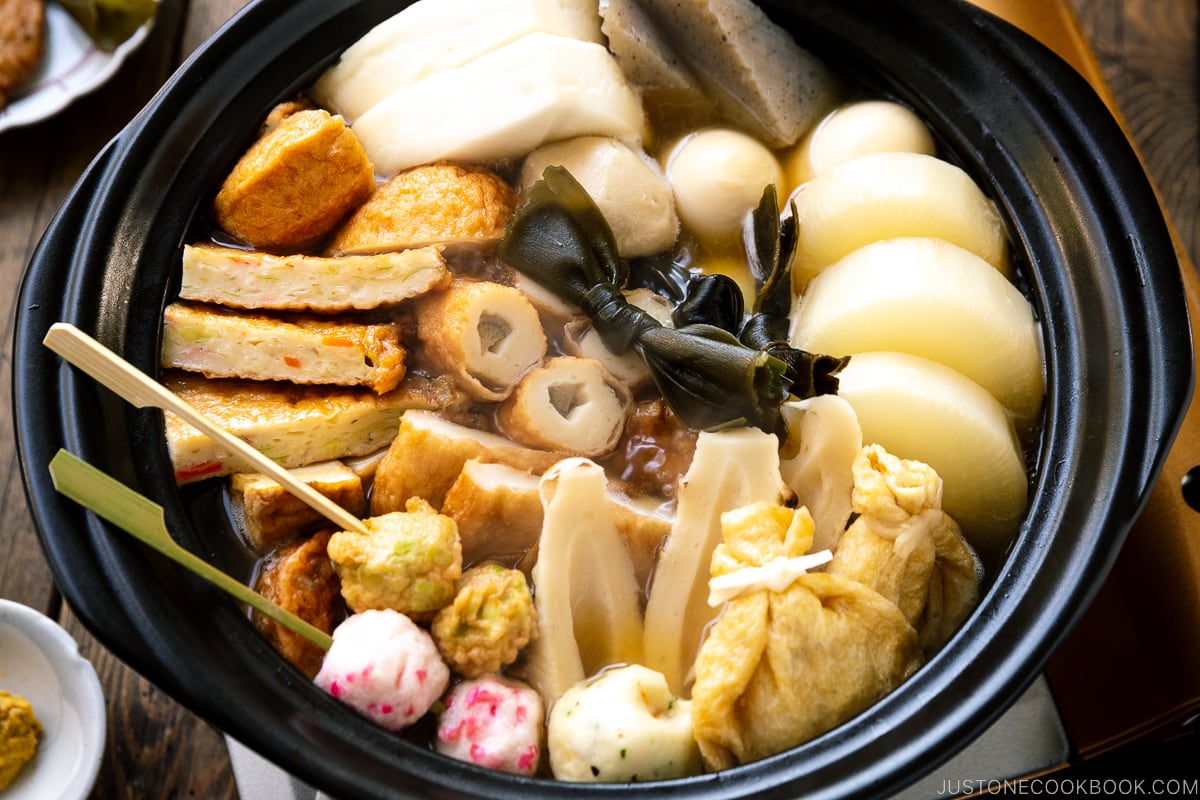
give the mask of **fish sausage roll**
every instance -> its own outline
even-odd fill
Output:
[[[498,412],[497,419],[507,435],[526,446],[592,457],[610,454],[621,438],[632,404],[630,391],[611,376],[598,360],[564,356],[554,358],[524,378]]]
[[[480,401],[497,401],[505,399],[524,375],[541,363],[548,346],[537,310],[519,290],[491,282],[458,280],[446,291],[423,299],[417,311],[418,337],[425,343],[428,356],[442,370],[454,376],[464,391]]]

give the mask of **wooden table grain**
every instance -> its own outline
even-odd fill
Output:
[[[0,354],[0,416],[0,597],[30,605],[57,619],[79,642],[82,654],[94,664],[104,688],[108,713],[108,739],[94,798],[237,798],[238,792],[222,736],[122,664],[89,634],[59,598],[39,546],[25,499],[13,434],[12,404],[10,394],[14,304],[21,275],[41,235],[62,200],[94,155],[145,103],[178,64],[242,6],[242,0],[164,0],[153,34],[110,83],[43,123],[0,133],[0,308],[7,322]],[[1197,0],[1065,0],[1072,5],[1169,212],[1194,263],[1200,255],[1200,89],[1197,84]]]

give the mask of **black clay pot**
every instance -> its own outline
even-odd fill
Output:
[[[13,362],[16,424],[29,501],[57,584],[89,629],[127,663],[204,718],[309,782],[339,797],[544,798],[584,797],[885,796],[953,755],[1000,714],[1036,675],[1100,586],[1156,475],[1191,395],[1193,358],[1179,266],[1155,197],[1123,134],[1087,84],[1064,63],[1021,33],[962,2],[827,0],[763,3],[800,41],[872,89],[909,103],[932,124],[945,156],[961,164],[998,201],[1047,343],[1048,396],[1028,515],[1010,549],[989,575],[981,604],[952,642],[897,691],[834,731],[776,757],[720,774],[646,786],[572,785],[504,776],[439,757],[374,727],[306,681],[259,637],[235,603],[54,493],[46,463],[63,446],[162,503],[169,525],[183,544],[231,573],[246,576],[249,562],[221,507],[219,489],[174,486],[158,412],[131,409],[40,346],[52,322],[73,321],[153,375],[156,371],[161,312],[175,292],[181,246],[203,232],[207,202],[271,106],[301,90],[353,40],[404,4],[389,0],[265,0],[252,4],[197,53],[92,165],[45,235],[22,285]]]

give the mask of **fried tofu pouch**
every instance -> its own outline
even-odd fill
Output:
[[[854,580],[818,572],[800,574],[782,590],[752,585],[726,604],[699,651],[692,695],[694,732],[707,769],[719,770],[761,759],[799,744],[829,730],[858,713],[905,681],[923,662],[917,634],[894,603]],[[716,577],[803,556],[812,544],[812,520],[807,511],[758,502],[722,515],[723,541],[712,554],[711,575]]]
[[[302,250],[317,244],[372,194],[375,187],[374,167],[354,134],[342,119],[318,108],[289,114],[257,140],[240,159],[222,185],[214,201],[213,212],[218,225],[244,242],[262,249],[278,251]]]
[[[827,571],[863,583],[895,603],[918,632],[927,654],[941,647],[977,604],[979,574],[976,559],[955,521],[941,509],[942,482],[936,471],[922,462],[897,458],[875,443],[862,448],[852,464],[854,483],[851,500],[856,517],[839,541]]]

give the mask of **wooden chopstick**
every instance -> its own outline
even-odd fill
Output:
[[[289,471],[261,453],[246,442],[222,428],[181,398],[134,367],[95,339],[69,323],[58,322],[51,326],[43,342],[51,350],[138,408],[153,407],[172,412],[273,479],[310,507],[344,530],[367,534],[368,530],[362,521],[305,483],[294,477]]]

